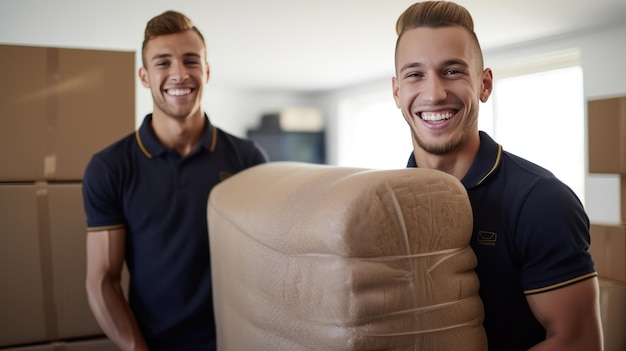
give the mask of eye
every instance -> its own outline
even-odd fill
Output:
[[[408,72],[405,76],[404,75],[405,79],[412,78],[419,78],[423,77],[423,74],[419,72]]]
[[[168,61],[159,61],[155,63],[155,66],[160,67],[165,67],[169,66],[170,62]]]
[[[454,69],[449,69],[444,72],[444,75],[453,75],[462,73],[461,71]]]

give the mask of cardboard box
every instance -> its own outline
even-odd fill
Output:
[[[599,278],[600,294],[600,301],[601,315],[604,338],[604,351],[622,351],[626,350],[626,333],[623,332],[626,325],[626,283],[603,278]]]
[[[590,252],[594,260],[597,272],[600,277],[626,282],[626,226],[622,225],[614,225],[592,224],[590,229],[591,235],[591,241]]]
[[[0,155],[0,182],[20,181],[53,180],[78,181],[82,179],[84,169],[92,154],[133,131],[135,124],[135,52],[125,52],[0,45],[0,55],[4,63],[0,67]]]
[[[609,173],[626,174],[626,97],[614,98],[588,101],[588,137],[589,159],[589,173]]]
[[[120,350],[113,343],[113,342],[106,338],[97,339],[80,341],[69,342],[65,343],[63,351],[116,351]]]
[[[0,185],[0,279],[3,283],[0,294],[0,347],[17,344],[47,340],[43,293],[44,289],[42,260],[39,247],[37,204],[34,186],[10,186]]]
[[[29,185],[0,185],[0,281],[4,282],[0,294],[0,347],[92,336],[103,334],[88,306],[85,289],[86,259],[85,247],[86,221],[82,203],[81,183],[61,184],[48,184],[43,182]]]
[[[1,348],[0,346],[0,351],[57,351],[59,350],[54,347],[60,344],[44,344],[40,345],[24,346],[19,346],[7,348]]]
[[[622,214],[622,215],[621,219],[622,223],[626,223],[626,174],[622,174],[620,178],[620,206]]]
[[[32,346],[22,346],[7,348],[0,348],[0,351],[120,351],[111,341],[104,337],[91,339],[78,341],[69,341],[55,342]]]

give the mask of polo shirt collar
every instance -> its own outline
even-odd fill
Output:
[[[477,186],[484,182],[497,168],[501,162],[502,150],[502,146],[498,144],[487,134],[481,131],[479,132],[480,140],[480,144],[478,152],[470,168],[465,176],[461,180],[466,189],[469,189]]]
[[[140,127],[135,133],[137,143],[142,152],[146,157],[150,158],[161,155],[168,150],[164,147],[163,147],[154,134],[151,127],[152,119],[152,114],[147,114]],[[208,151],[212,152],[214,148],[217,136],[215,127],[211,125],[207,115],[204,113],[205,121],[205,128],[199,143],[200,147],[204,148]]]
[[[498,144],[487,134],[481,131],[479,132],[480,144],[478,152],[469,170],[461,181],[465,188],[468,189],[478,186],[488,178],[498,167],[501,161],[502,151],[502,147]],[[408,167],[418,167],[413,153],[411,153],[407,166]]]

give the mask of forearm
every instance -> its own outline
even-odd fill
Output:
[[[553,350],[594,351],[603,351],[603,335],[600,315],[599,298],[599,289],[596,277],[544,293],[527,296],[529,305],[535,315],[547,331],[547,336],[545,341],[530,349],[533,351]]]
[[[148,348],[142,336],[134,316],[128,304],[125,299],[120,285],[118,280],[102,279],[104,280],[93,282],[88,282],[87,287],[88,301],[91,309],[97,321],[104,332],[112,342],[113,342],[123,351],[147,351]]]
[[[544,341],[532,347],[529,351],[552,351],[556,350],[579,351],[603,351],[601,332],[599,335],[596,333],[586,333],[578,337],[566,339],[567,338],[559,338],[555,336],[549,337]]]

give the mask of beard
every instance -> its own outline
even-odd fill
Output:
[[[427,140],[430,138],[421,138],[415,128],[411,128],[411,132],[414,143],[420,148],[426,152],[433,155],[443,155],[454,152],[461,146],[462,146],[474,129],[477,122],[478,114],[478,110],[474,107],[472,107],[460,126],[455,130],[453,135],[443,142],[431,141]]]
[[[416,133],[412,133],[414,139],[419,147],[425,151],[430,154],[437,155],[444,155],[453,152],[461,145],[462,141],[460,137],[448,141],[443,143],[426,143],[423,139],[418,137]]]

